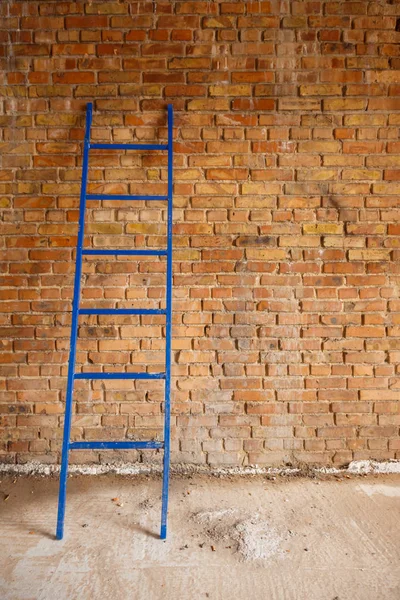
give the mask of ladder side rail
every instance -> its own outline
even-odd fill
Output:
[[[168,205],[167,228],[167,264],[166,287],[166,339],[165,362],[165,370],[166,374],[165,383],[164,424],[164,446],[163,469],[162,500],[161,525],[160,538],[165,540],[167,533],[168,494],[169,490],[170,454],[170,417],[171,405],[170,401],[171,383],[171,347],[172,325],[172,251],[173,244],[172,237],[173,213],[173,106],[168,104]]]
[[[92,120],[92,103],[87,104],[82,173],[82,180],[80,198],[79,226],[78,231],[76,251],[76,267],[75,272],[71,330],[66,399],[63,438],[58,507],[56,538],[60,540],[63,537],[66,499],[66,489],[68,470],[68,459],[72,412],[73,393],[77,338],[82,266],[82,253],[84,237],[84,230],[88,173],[90,140],[90,132]]]

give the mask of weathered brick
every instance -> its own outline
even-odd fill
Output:
[[[365,110],[366,106],[366,100],[362,99],[352,98],[345,98],[339,99],[323,99],[323,111],[336,111],[359,110]]]
[[[382,152],[384,146],[383,142],[346,142],[346,140],[343,144],[343,152],[353,154],[351,153],[358,154],[378,154]]]
[[[13,439],[4,447],[8,460],[59,459],[72,295],[86,101],[95,99],[92,140],[124,143],[166,141],[165,106],[171,101],[175,110],[173,382],[174,459],[212,465],[280,464],[290,456],[306,462],[343,464],[355,458],[398,458],[400,305],[396,297],[399,245],[400,144],[396,138],[400,120],[400,64],[395,16],[362,2],[299,2],[287,3],[176,1],[160,4],[138,3],[133,13],[125,2],[43,3],[9,0],[9,14],[0,22],[12,61],[4,67],[0,185],[3,242],[0,299],[2,345],[0,357],[4,388],[0,393],[2,420]],[[107,380],[76,385],[73,429],[86,439],[149,438],[162,433],[163,381]],[[79,329],[78,368],[161,371],[165,360],[165,315],[104,315],[82,318]],[[165,258],[106,257],[85,257],[82,296],[86,306],[164,308]],[[88,202],[85,244],[99,248],[163,248],[167,242],[164,204],[121,201]],[[167,157],[159,153],[118,153],[92,153],[88,189],[93,194],[166,194]]]
[[[305,234],[328,235],[343,235],[343,224],[329,223],[319,223],[317,224],[307,224],[303,225],[303,231]]]
[[[342,87],[339,85],[333,85],[335,84],[329,85],[325,84],[325,85],[320,84],[318,85],[300,85],[300,95],[303,96],[340,96],[342,92]]]
[[[341,148],[340,142],[336,141],[303,141],[299,142],[298,149],[299,152],[314,153],[328,153],[339,152]]]

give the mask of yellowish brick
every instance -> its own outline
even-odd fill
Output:
[[[119,87],[120,95],[135,96],[160,96],[162,93],[162,86],[156,84],[148,85],[124,84]]]
[[[319,84],[321,85],[300,85],[300,96],[326,96],[341,95],[342,91],[342,87],[339,85],[325,85]]]
[[[331,183],[331,191],[335,194],[347,195],[351,195],[368,194],[370,190],[370,184],[366,183]]]
[[[215,85],[214,86],[210,86],[209,91],[210,96],[219,96],[223,97],[230,96],[247,96],[251,95],[251,85]]]
[[[321,181],[334,180],[338,178],[338,171],[330,169],[322,168],[317,169],[311,169],[303,170],[299,169],[297,172],[297,181]]]
[[[400,83],[400,70],[388,70],[384,70],[376,71],[370,70],[366,71],[365,75],[367,83]]]
[[[37,126],[58,126],[62,125],[69,126],[75,126],[79,124],[82,120],[81,115],[77,114],[42,114],[35,116],[35,121]]]
[[[361,250],[349,250],[349,260],[369,260],[373,261],[390,260],[391,249],[363,249]]]
[[[31,86],[29,89],[29,98],[42,97],[54,97],[58,96],[59,97],[63,96],[65,97],[70,96],[70,90],[69,86],[63,85],[40,85],[36,86]]]
[[[11,194],[12,192],[12,187],[11,183],[1,183],[0,186],[0,194]]]
[[[189,100],[187,106],[188,110],[195,111],[215,111],[213,110],[221,111],[225,111],[229,110],[230,106],[230,100],[223,98],[215,98],[217,99],[209,98],[205,98],[203,99],[197,99]]]
[[[359,156],[351,155],[345,155],[342,154],[338,155],[325,155],[323,158],[323,164],[325,167],[338,166],[362,166],[364,162],[363,157]]]
[[[81,187],[79,183],[63,183],[51,184],[43,183],[42,186],[42,190],[44,194],[65,195],[79,195]]]
[[[63,414],[65,409],[64,405],[60,403],[41,403],[39,402],[35,404],[35,413],[38,414]]]
[[[368,113],[366,114],[357,114],[345,115],[344,120],[344,124],[347,126],[366,126],[370,127],[375,126],[382,126],[386,125],[387,120],[386,115],[380,114],[374,114]]]
[[[277,194],[281,192],[281,185],[277,183],[261,182],[255,183],[246,183],[242,184],[241,189],[243,195],[266,195]]]
[[[311,224],[303,224],[303,231],[305,234],[326,235],[343,235],[343,223],[313,223]]]
[[[342,179],[357,180],[380,180],[382,175],[380,171],[376,170],[362,169],[345,169],[342,173]]]
[[[211,29],[227,28],[230,29],[234,27],[235,23],[235,17],[229,16],[222,16],[220,17],[205,17],[202,24],[204,28]]]
[[[126,226],[126,232],[134,234],[157,235],[161,235],[166,233],[166,226],[161,224],[153,223],[128,223]]]
[[[191,180],[198,180],[201,178],[202,172],[198,169],[194,169],[187,168],[183,169],[174,169],[174,180],[180,181]]]
[[[312,99],[304,98],[292,97],[294,98],[283,98],[278,100],[278,106],[280,111],[316,111],[320,110],[321,105],[321,101],[316,99]]]
[[[316,247],[320,245],[320,241],[318,237],[314,236],[307,235],[301,236],[286,236],[284,235],[279,238],[279,246],[296,248],[297,247]]]
[[[237,183],[220,183],[215,182],[215,183],[208,182],[206,183],[200,183],[196,184],[195,189],[196,193],[202,195],[215,195],[219,196],[224,195],[229,195],[233,194],[237,192]]]
[[[338,141],[301,141],[298,148],[299,152],[312,153],[319,153],[321,154],[339,152],[341,149],[341,143]]]
[[[373,192],[374,194],[393,195],[399,195],[400,193],[400,183],[381,183],[377,184],[373,184]]]
[[[363,98],[362,99],[354,98],[341,98],[339,99],[327,99],[323,100],[323,109],[326,111],[333,111],[356,110],[365,110],[367,102],[367,100]]]
[[[101,234],[121,234],[123,231],[123,227],[122,223],[89,223],[86,228],[88,233]]]
[[[168,67],[171,69],[210,69],[211,59],[208,57],[185,57],[183,58],[174,58],[168,62]]]
[[[97,86],[89,85],[77,85],[75,92],[75,97],[106,97],[115,95],[116,91],[116,86],[112,85],[95,85]]]
[[[262,249],[256,248],[250,248],[246,249],[246,259],[253,260],[263,260],[268,261],[285,260],[287,257],[287,251],[285,250],[273,248],[266,248]]]

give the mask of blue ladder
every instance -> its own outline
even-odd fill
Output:
[[[59,493],[56,538],[63,539],[66,498],[66,489],[68,469],[69,450],[88,449],[164,449],[163,465],[161,524],[160,537],[165,540],[167,532],[167,519],[170,461],[170,400],[171,378],[171,332],[172,310],[172,219],[173,197],[173,106],[168,104],[168,144],[107,144],[90,142],[90,133],[93,107],[92,103],[88,103],[86,113],[86,127],[85,131],[79,218],[76,259],[68,373]],[[158,379],[165,380],[164,433],[164,441],[83,441],[71,442],[70,438],[74,381],[78,379]],[[166,333],[165,372],[153,373],[75,372],[76,350],[79,315],[105,315],[103,314],[132,315],[152,315],[161,314],[166,315]],[[166,309],[79,309],[82,267],[82,255],[99,255],[166,256],[167,263],[166,282]],[[159,250],[113,250],[83,249],[86,200],[142,200],[167,201],[168,210],[167,225],[167,248]],[[90,149],[105,150],[113,149],[120,150],[166,150],[168,154],[168,191],[166,196],[152,195],[86,194]]]

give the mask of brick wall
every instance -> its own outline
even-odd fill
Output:
[[[343,464],[353,459],[399,458],[400,320],[399,278],[400,106],[400,5],[394,1],[138,2],[5,0],[0,4],[2,161],[0,170],[1,242],[1,460],[56,462],[59,458],[65,390],[85,104],[94,99],[93,139],[107,141],[166,140],[165,106],[171,102],[176,112],[174,304],[173,460],[214,465],[306,463]],[[163,386],[158,382],[80,381],[76,389],[73,439],[147,439],[161,434]],[[82,317],[77,369],[141,370],[159,370],[163,362],[163,317]],[[110,259],[85,263],[83,297],[86,307],[161,307],[163,299],[164,259],[135,261]],[[165,241],[165,211],[163,203],[92,202],[88,211],[87,244],[105,247],[161,247]],[[160,153],[96,153],[91,160],[90,189],[98,193],[166,192],[166,162]],[[160,460],[153,453],[81,453],[73,461]]]

